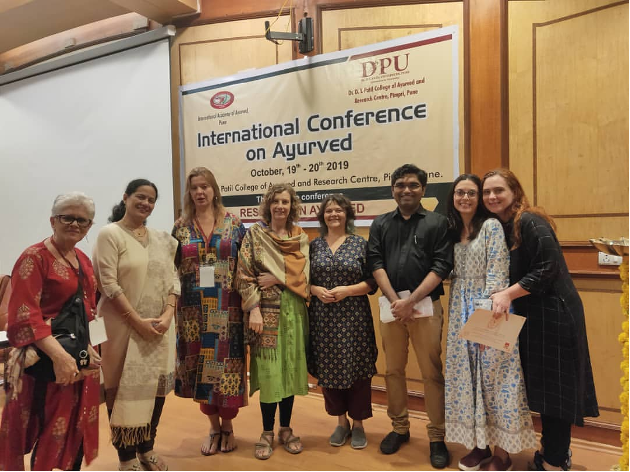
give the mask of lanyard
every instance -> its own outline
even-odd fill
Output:
[[[210,237],[210,238],[207,237],[198,219],[195,216],[195,223],[199,230],[201,234],[203,240],[206,253],[207,255],[209,250],[212,234],[211,232]]]
[[[65,256],[60,249],[58,245],[54,242],[54,237],[50,237],[50,241],[53,246],[59,254],[68,265],[72,271],[76,274],[77,278],[79,278],[80,271],[80,263],[78,257],[75,250],[75,257],[77,257],[77,262],[79,266],[78,270],[75,268]]]

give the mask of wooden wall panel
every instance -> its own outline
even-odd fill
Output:
[[[320,15],[321,51],[325,53],[397,38],[446,26],[459,25],[459,128],[460,133],[459,144],[460,169],[463,173],[465,166],[464,118],[464,25],[463,2],[450,2],[446,3],[430,3],[361,8],[322,10]]]
[[[519,176],[532,202],[544,206],[558,221],[560,240],[582,240],[602,236],[612,237],[627,236],[628,215],[628,2],[585,0],[550,0],[543,2],[509,1],[509,15],[510,167]]]
[[[507,108],[507,86],[504,75],[507,61],[505,39],[505,2],[501,0],[468,0],[466,4],[469,20],[467,34],[468,62],[465,66],[469,72],[467,78],[466,86],[469,123],[468,134],[467,152],[470,162],[467,171],[481,176],[491,169],[499,167],[508,167]]]
[[[621,346],[617,341],[623,319],[619,304],[621,291],[603,289],[588,283],[583,283],[585,287],[578,290],[584,305],[592,368],[600,411],[600,417],[592,419],[597,422],[617,425],[621,424],[622,419],[620,411],[619,396],[621,392],[621,386],[619,380],[622,374],[619,366],[622,360]]]
[[[292,60],[291,43],[287,41],[278,46],[264,38],[264,20],[273,21],[274,17],[263,18],[211,24],[187,28],[179,31],[171,51],[179,55],[180,85],[197,82],[230,75],[246,69],[259,68]],[[274,27],[280,29],[284,29],[290,21],[290,15],[282,15]]]
[[[562,215],[628,213],[628,5],[624,4],[535,27],[535,46],[534,104],[536,108],[535,122],[534,147],[537,176],[534,198],[552,214]],[[586,193],[589,198],[573,198]],[[557,176],[563,176],[559,186]]]

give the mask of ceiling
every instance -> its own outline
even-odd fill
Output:
[[[174,18],[198,13],[198,0],[0,0],[0,53],[4,52],[54,34],[94,22],[130,13],[136,13],[163,25],[171,23]]]

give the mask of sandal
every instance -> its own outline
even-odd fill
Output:
[[[119,471],[139,471],[143,470],[141,465],[137,458],[133,460],[122,462],[120,462],[118,468]]]
[[[221,452],[228,453],[234,451],[237,447],[234,437],[233,430],[227,431],[221,429]],[[230,441],[230,436],[232,440],[232,447],[228,449]]]
[[[141,465],[143,470],[148,471],[167,471],[168,467],[162,458],[156,454],[152,451],[145,453],[138,453],[137,457]]]
[[[219,452],[221,444],[221,435],[220,431],[215,433],[210,433],[208,437],[209,441],[208,444],[205,440],[201,447],[201,455],[208,456],[216,454]],[[207,445],[207,448],[203,448]]]
[[[293,433],[292,428],[288,427],[282,427],[279,431],[279,443],[283,446],[286,451],[292,454],[300,454],[303,450],[303,446],[300,440],[300,437],[294,436]],[[294,447],[290,447],[293,445]]]
[[[254,457],[261,460],[266,460],[270,458],[273,452],[273,445],[274,435],[273,431],[263,431],[258,442],[255,445]]]

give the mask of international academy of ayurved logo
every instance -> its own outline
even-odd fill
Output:
[[[213,108],[218,109],[224,109],[230,106],[234,101],[234,96],[231,92],[227,91],[220,91],[213,95],[210,100],[210,104]]]

